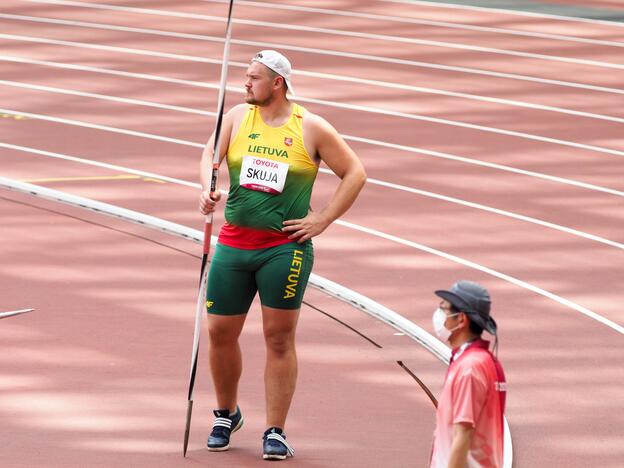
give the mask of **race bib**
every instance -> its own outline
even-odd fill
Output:
[[[243,161],[240,176],[240,186],[253,190],[276,194],[282,193],[284,187],[289,168],[289,164],[247,155],[243,157]]]

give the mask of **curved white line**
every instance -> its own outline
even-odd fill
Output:
[[[567,16],[516,10],[511,10],[500,8],[483,7],[468,5],[462,5],[450,3],[409,0],[378,0],[387,3],[400,3],[414,5],[421,5],[433,7],[452,9],[461,9],[485,12],[493,12],[511,15],[554,19],[562,21],[590,23],[618,27],[624,27],[624,23],[613,22],[611,21]]]
[[[234,19],[232,23],[253,26],[264,27],[294,31],[303,31],[315,33],[349,37],[353,37],[378,41],[385,41],[471,51],[543,60],[617,69],[624,69],[624,65],[615,63],[542,54],[505,49],[501,49],[471,45],[387,35],[367,33],[315,27],[239,19]],[[58,0],[25,0],[36,3],[67,5],[95,9],[129,12],[133,13],[194,19],[205,21],[226,22],[226,18],[199,14],[185,13],[164,10],[141,8]],[[35,21],[42,18],[29,16],[5,14],[0,14],[0,17],[20,20]],[[80,21],[59,20],[68,21],[62,24],[81,25]]]
[[[367,178],[367,182],[376,185],[407,192],[456,204],[484,211],[538,225],[595,241],[624,250],[624,244],[610,240],[581,231],[535,218],[477,203],[471,202],[453,197],[445,196],[440,194],[380,180],[371,178]],[[319,171],[328,174],[333,174],[330,170],[322,168]]]
[[[534,177],[555,182],[624,197],[624,192],[604,187],[549,175],[515,168],[507,166],[460,157],[455,155],[384,142],[382,141],[347,135],[341,135],[345,140],[352,141],[419,154],[451,160]],[[59,123],[140,137],[171,143],[184,145],[203,149],[205,145],[198,143],[152,134],[74,120],[33,113],[19,111],[12,109],[0,108],[0,112],[17,115],[21,115],[32,118]]]
[[[465,122],[457,121],[395,111],[388,110],[366,106],[334,102],[310,98],[298,98],[299,101],[318,104],[323,106],[340,108],[384,115],[434,123],[481,131],[508,136],[511,136],[536,141],[570,147],[619,156],[624,156],[624,151],[615,150],[598,146],[579,143],[515,131],[473,124]]]
[[[624,151],[579,143],[520,132],[472,124],[464,122],[406,113],[365,106],[309,98],[297,97],[298,102],[312,103],[324,106],[352,110],[408,119],[464,128],[502,135],[515,137],[591,151],[618,156],[624,156]],[[211,116],[212,112],[185,107],[161,104],[135,99],[114,97],[114,96],[83,92],[60,88],[44,86],[6,80],[0,80],[0,85],[10,86],[56,93],[86,97],[164,109],[188,113]]]
[[[186,55],[158,52],[145,49],[138,49],[123,47],[50,39],[38,37],[0,33],[0,39],[58,45],[98,50],[112,51],[116,52],[189,61],[214,64],[221,64],[221,60]],[[447,66],[421,62],[402,61],[401,65],[405,65],[471,74],[538,83],[542,84],[601,92],[612,94],[624,94],[624,89],[614,88],[571,82],[534,77],[530,76],[490,71],[461,67]],[[356,54],[351,54],[356,58],[364,60],[382,58],[373,56],[364,56]],[[230,65],[247,67],[249,65],[239,62],[230,62]],[[330,51],[322,51],[326,55],[335,55]],[[279,44],[264,44],[266,45],[279,47]],[[401,62],[397,59],[391,63]],[[302,48],[291,48],[295,51]],[[292,74],[298,74],[296,70]]]
[[[570,308],[605,325],[624,335],[624,327],[572,301],[545,290],[519,279],[457,256],[414,242],[369,228],[352,223],[336,219],[335,223],[343,226],[352,229],[396,243],[417,249],[432,254],[477,270],[516,285],[552,300]]]
[[[512,212],[468,201],[402,185],[371,178],[367,178],[367,183],[436,199],[484,211],[563,232],[624,250],[624,244],[568,227]],[[0,147],[78,163],[118,171],[186,186],[201,189],[201,184],[169,177],[154,173],[82,158],[23,146],[0,142]],[[333,176],[333,172],[320,167],[319,172]]]
[[[542,289],[526,282],[471,261],[395,236],[349,222],[338,220],[335,223],[361,232],[428,253],[477,270],[533,292],[574,310],[605,325],[624,335],[624,327],[574,302]],[[61,201],[65,198],[62,192],[12,180],[4,177],[0,177],[0,186],[38,195],[49,199]],[[118,213],[114,216],[137,223],[136,217],[138,213],[131,210],[115,207],[108,204],[71,195],[82,206],[94,206],[96,210],[105,213],[111,212],[111,208]],[[140,224],[163,224],[160,229],[164,232],[180,235],[178,227],[184,227],[183,237],[199,241],[198,235],[199,231],[188,228],[147,215],[142,215],[143,220]]]
[[[0,186],[33,195],[111,216],[142,225],[149,228],[159,230],[167,234],[179,236],[203,245],[203,233],[178,224],[169,222],[149,215],[57,191],[0,177]],[[448,364],[450,357],[450,349],[427,332],[399,314],[366,297],[329,280],[313,273],[310,277],[310,284],[327,293],[361,310],[371,316],[387,324],[409,336],[443,362]],[[505,417],[504,454],[504,462],[505,468],[511,468],[513,453],[511,434]],[[217,238],[211,235],[211,245],[216,245]]]
[[[492,103],[524,108],[558,113],[601,120],[612,121],[618,123],[624,123],[624,118],[617,117],[601,114],[592,113],[553,106],[549,106],[522,101],[465,93],[444,90],[375,80],[368,79],[357,77],[299,70],[292,73],[306,76],[315,77],[337,81],[342,81],[380,87],[422,93],[439,95]]]
[[[152,216],[78,196],[0,177],[0,186],[20,192],[76,207],[93,211],[134,223],[172,235],[179,236],[203,245],[204,233],[196,230]],[[451,353],[449,348],[417,325],[399,314],[366,297],[318,275],[311,273],[310,278],[310,284],[322,291],[356,308],[404,333],[421,345],[441,361],[448,365]],[[505,444],[504,459],[505,467],[511,467],[511,460],[513,456],[510,430],[505,417]],[[214,246],[217,242],[216,236],[211,236],[210,243]]]
[[[366,13],[344,10],[339,10],[301,6],[299,5],[285,5],[274,3],[253,1],[237,0],[237,5],[244,5],[261,8],[276,9],[328,15],[368,19],[376,21],[394,22],[421,25],[425,25],[441,27],[451,29],[459,29],[482,32],[512,35],[561,41],[582,43],[615,47],[624,47],[624,42],[611,41],[579,37],[529,31],[524,31],[512,29],[491,27],[441,21],[436,21],[417,18],[375,14],[373,13]],[[230,0],[199,0],[210,3],[228,3]]]
[[[361,84],[379,87],[446,96],[525,108],[530,109],[564,114],[593,119],[624,123],[624,118],[557,107],[543,105],[520,101],[435,89],[361,78],[323,73],[298,70],[292,74]],[[131,72],[80,65],[39,60],[4,55],[0,55],[0,61],[7,61],[89,72],[156,81],[213,89],[218,89],[220,85],[197,81],[172,78],[157,75]],[[246,68],[246,64],[235,62],[229,62],[230,66]],[[228,90],[241,93],[244,91],[228,87]]]
[[[465,163],[514,173],[542,179],[554,182],[606,193],[618,196],[624,196],[624,191],[619,191],[614,189],[550,175],[516,168],[508,166],[457,156],[456,155],[391,143],[377,140],[343,134],[341,136],[348,141],[358,142],[373,145],[419,154],[461,162]]]

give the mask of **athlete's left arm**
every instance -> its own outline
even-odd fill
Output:
[[[335,192],[327,205],[320,212],[310,212],[305,218],[285,221],[283,231],[292,233],[288,238],[295,239],[301,243],[323,232],[333,221],[337,219],[351,207],[366,181],[366,173],[362,164],[357,156],[338,133],[335,128],[322,118],[312,114],[307,114],[304,123],[304,138],[313,150],[341,180]]]

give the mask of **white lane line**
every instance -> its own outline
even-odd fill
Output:
[[[511,10],[500,8],[481,7],[462,4],[462,5],[450,3],[433,2],[413,0],[378,0],[387,3],[399,3],[413,5],[422,5],[436,8],[456,9],[460,9],[484,12],[492,12],[501,13],[513,16],[521,16],[556,19],[561,21],[589,23],[617,27],[624,27],[624,23],[615,22],[588,18],[573,17],[560,15],[516,10]]]
[[[33,113],[17,111],[12,109],[0,108],[0,113],[20,115],[31,118],[41,120],[93,129],[110,132],[122,134],[130,136],[156,140],[168,143],[176,144],[198,148],[204,148],[205,144],[194,143],[184,140],[153,134],[125,129],[96,124],[74,120]]]
[[[311,98],[299,98],[300,101],[318,104],[328,107],[333,107],[372,113],[394,117],[406,118],[411,120],[422,121],[463,128],[525,139],[591,151],[619,156],[624,156],[624,151],[614,149],[557,139],[548,137],[492,127],[473,124],[465,122],[451,120],[387,110],[379,108],[320,100]]]
[[[224,38],[217,36],[213,36],[166,31],[157,29],[120,26],[103,23],[96,23],[72,20],[67,20],[0,13],[0,17],[13,20],[63,25],[95,29],[111,30],[135,33],[213,42],[225,42]],[[323,49],[304,47],[278,43],[231,39],[232,44],[297,51],[315,54],[328,55],[397,64],[424,66],[429,63],[382,56],[377,56],[338,51],[329,49]],[[624,70],[624,64],[618,64],[588,60],[513,51],[505,51],[497,49],[488,49],[483,47],[460,45],[454,45],[452,48],[491,53],[560,62],[570,63],[581,65]],[[451,45],[443,46],[451,49]]]
[[[568,227],[512,212],[464,200],[389,182],[371,178],[367,178],[367,182],[374,185],[436,199],[484,211],[555,230],[624,250],[624,244]],[[110,164],[58,153],[51,152],[23,146],[0,142],[0,147],[33,154],[109,169],[114,171],[130,173],[135,175],[200,189],[200,184],[160,175],[155,173],[138,170],[118,165]],[[319,172],[332,176],[334,172],[320,167]]]
[[[564,146],[618,156],[624,156],[624,151],[551,138],[537,135],[456,121],[388,110],[366,106],[356,105],[309,98],[298,97],[297,101],[316,104],[324,106],[370,113],[419,121],[423,121],[497,134]],[[151,107],[209,116],[214,115],[214,113],[187,107],[167,105],[134,99],[114,97],[113,96],[76,91],[67,89],[36,85],[6,80],[0,80],[0,85],[10,86],[61,94],[73,95],[98,99]]]
[[[391,63],[399,63],[403,65],[449,71],[523,81],[549,85],[601,92],[612,94],[624,94],[624,89],[607,87],[571,82],[534,77],[530,76],[482,70],[478,69],[440,65],[429,63],[394,59]],[[129,54],[141,55],[178,60],[214,64],[221,64],[220,60],[187,55],[160,52],[144,49],[139,49],[115,46],[50,39],[38,37],[17,35],[0,33],[0,39],[66,46],[96,50],[110,51]],[[383,61],[381,57],[365,56],[358,54],[348,54],[354,58],[365,60],[369,58],[376,59]],[[324,55],[341,55],[330,51],[322,51]],[[266,45],[279,47],[279,44],[264,44]],[[237,66],[242,62],[229,62]],[[290,47],[290,49],[296,50],[302,49]],[[245,68],[249,64],[243,64]]]
[[[476,52],[519,57],[550,61],[569,63],[607,68],[624,69],[624,65],[615,63],[519,51],[439,41],[409,38],[397,36],[367,33],[315,27],[239,19],[234,19],[232,23],[278,29],[284,29],[298,32],[303,31],[322,34],[368,39],[376,41],[384,41],[410,44],[472,51]],[[226,18],[222,17],[154,9],[141,8],[58,0],[25,0],[30,2],[52,4],[67,5],[95,9],[136,13],[172,17],[195,19],[203,21],[226,22]],[[17,15],[0,15],[7,18],[22,19],[29,21],[36,17]],[[69,21],[69,25],[82,25],[80,21]]]
[[[186,238],[201,242],[201,232],[170,222],[122,208],[39,186],[16,181],[0,176],[0,186],[57,201],[61,201],[112,215],[122,219],[149,226],[155,226],[163,232],[179,235]],[[395,236],[349,222],[337,220],[336,224],[396,243],[425,252],[485,273],[545,297],[578,312],[607,326],[624,335],[624,327],[572,301],[506,274],[497,271],[479,264],[445,252]]]
[[[314,72],[308,72],[299,70],[293,74],[361,84],[392,89],[439,95],[525,108],[536,110],[572,115],[576,117],[582,117],[619,123],[624,123],[624,118],[573,110],[564,108],[543,105],[526,102],[442,90],[367,79]],[[4,55],[0,55],[0,61],[6,61],[31,64],[64,69],[82,71],[126,77],[178,84],[211,89],[219,89],[219,84],[208,83],[197,81],[165,77],[159,75],[131,72],[58,62],[54,62]],[[246,64],[235,62],[229,62],[230,66],[246,68]],[[236,88],[228,88],[229,91],[242,93],[243,91]]]
[[[108,95],[77,91],[68,89],[37,85],[0,79],[0,85],[47,92],[61,94],[92,98],[126,104],[143,106],[161,109],[207,116],[213,116],[216,115],[212,112],[186,107],[163,104],[143,100],[128,98],[124,98]]]
[[[123,166],[77,157],[59,153],[52,152],[24,146],[0,142],[0,147],[47,157],[75,162],[81,164],[103,168],[119,172],[124,172],[146,178],[156,179],[162,181],[194,188],[201,188],[201,184],[188,181],[182,179],[174,178],[146,171],[139,170]]]
[[[553,182],[574,186],[585,189],[602,192],[618,196],[624,196],[624,192],[605,187],[531,171],[524,170],[511,167],[462,157],[450,154],[422,149],[354,136],[341,134],[345,140],[397,150],[439,158],[452,160],[460,162],[523,175],[539,178]],[[8,114],[21,115],[35,119],[111,132],[189,146],[203,149],[205,145],[185,140],[171,138],[158,135],[95,124],[77,120],[67,119],[40,114],[19,111],[12,109],[0,108],[0,112]]]
[[[605,325],[624,335],[624,327],[589,309],[569,300],[524,281],[482,265],[448,253],[414,242],[392,235],[356,224],[341,220],[337,220],[333,223],[399,244],[420,250],[482,272],[521,287],[550,299],[558,303],[573,309]]]
[[[342,134],[341,136],[346,140],[371,145],[429,156],[439,158],[446,159],[489,168],[528,176],[542,179],[554,182],[606,193],[618,196],[624,196],[624,191],[617,190],[605,187],[550,175],[542,173],[520,169],[512,167],[463,157],[451,154],[418,148],[355,136]]]
[[[367,183],[416,194],[449,202],[485,211],[557,230],[598,242],[617,248],[624,249],[624,244],[616,242],[578,230],[500,209],[434,193],[384,181],[368,178]],[[129,168],[122,166],[110,164],[43,150],[0,142],[1,147],[64,160],[110,169],[115,171],[131,173],[139,176],[151,178],[196,188],[201,188],[200,184],[168,177],[153,173]],[[330,175],[334,174],[330,170],[321,168],[320,172]]]
[[[489,206],[471,202],[453,197],[446,196],[436,193],[371,178],[367,178],[367,182],[376,185],[411,193],[452,203],[484,211],[538,225],[595,241],[624,250],[624,244],[610,240],[581,231],[520,214],[495,208]],[[330,170],[321,168],[320,171],[329,174],[333,174]]]
[[[613,47],[624,47],[624,42],[612,41],[529,31],[456,23],[429,20],[417,18],[393,16],[342,10],[308,7],[297,5],[285,5],[268,2],[237,0],[237,4],[261,8],[286,10],[293,11],[356,18],[370,19],[376,21],[405,23],[419,25],[426,25],[454,29],[459,29],[473,31],[520,36],[589,44]],[[210,3],[228,3],[230,0],[199,0]]]

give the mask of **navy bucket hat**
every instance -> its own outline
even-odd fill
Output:
[[[474,322],[491,334],[496,336],[497,326],[495,320],[490,316],[491,300],[488,291],[483,287],[476,283],[465,280],[457,281],[449,290],[439,290],[435,291],[436,295],[447,301],[461,311],[469,315],[470,320]]]

